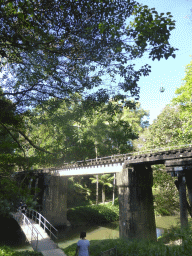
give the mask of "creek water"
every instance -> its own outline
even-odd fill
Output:
[[[71,226],[64,229],[59,229],[59,233],[57,242],[59,247],[61,248],[65,248],[72,244],[78,242],[79,238],[80,231],[86,231],[88,240],[97,240],[112,239],[119,238],[119,222],[115,222],[107,224],[98,226]],[[32,249],[29,244],[24,244],[19,246],[15,246],[13,247],[17,250],[32,250]],[[163,229],[158,228],[156,229],[157,237],[158,237],[164,232]]]

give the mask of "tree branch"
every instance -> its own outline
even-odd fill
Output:
[[[26,140],[28,141],[31,146],[40,151],[46,153],[53,155],[57,155],[54,153],[52,153],[36,145],[32,142],[33,141],[29,139],[24,133],[24,132],[21,131],[21,130],[13,128],[12,126],[11,129],[12,130],[19,132],[25,139]]]
[[[26,157],[25,152],[23,148],[20,144],[19,142],[15,137],[5,125],[1,122],[0,123],[1,125],[9,134],[17,144],[19,148],[23,151],[24,155],[24,157]]]

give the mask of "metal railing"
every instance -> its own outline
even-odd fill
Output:
[[[27,210],[27,215],[38,224],[40,224],[38,225],[44,229],[44,230],[50,237],[51,238],[57,239],[58,237],[58,231],[44,216],[38,212],[34,210],[30,209]]]
[[[68,167],[71,168],[74,166],[76,167],[76,165],[82,165],[90,163],[90,164],[97,163],[103,160],[110,160],[112,161],[118,158],[121,158],[123,162],[126,158],[133,156],[137,156],[138,155],[154,153],[168,151],[178,149],[191,148],[192,146],[192,144],[186,144],[184,145],[170,146],[162,148],[157,148],[146,150],[129,153],[123,154],[117,154],[115,155],[98,158],[84,160],[82,161],[78,161],[71,163],[64,163],[64,165],[62,168],[67,169]]]
[[[29,243],[32,243],[34,241],[35,244],[34,249],[34,250],[38,250],[37,249],[39,238],[40,236],[42,239],[42,236],[40,232],[38,231],[30,220],[25,214],[20,212],[19,210],[17,213],[14,213],[12,214],[14,219],[21,225],[27,226],[27,231],[25,230],[27,232],[27,236],[25,233],[27,239]],[[31,233],[30,235],[30,239],[29,236],[29,229]]]
[[[31,232],[31,244],[33,240],[34,242],[35,240],[35,250],[37,250],[38,242],[40,236],[42,237],[41,233],[39,232],[27,217],[25,214],[21,213],[23,216],[23,224],[28,226],[28,231],[30,228]]]

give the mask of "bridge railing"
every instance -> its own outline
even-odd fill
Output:
[[[49,238],[56,239],[58,238],[58,231],[44,216],[38,212],[34,210],[30,209],[27,210],[27,215],[44,229],[44,231],[51,237]]]
[[[36,228],[30,220],[25,214],[20,212],[19,210],[17,213],[14,213],[12,214],[15,220],[20,224],[27,227],[26,233],[29,235],[27,235],[27,239],[31,244],[34,240],[34,249],[37,250],[38,242],[40,237],[43,238],[41,234]],[[30,235],[29,233],[30,230]]]
[[[33,240],[35,243],[35,250],[37,250],[38,242],[39,238],[42,237],[41,233],[39,232],[27,217],[26,215],[22,213],[23,217],[23,223],[25,226],[26,224],[29,230],[30,228],[31,234],[31,244]]]
[[[122,162],[128,159],[129,159],[129,157],[145,154],[156,153],[156,152],[160,152],[177,149],[188,148],[192,147],[192,144],[186,144],[184,145],[170,146],[162,148],[157,148],[146,150],[129,153],[123,154],[115,154],[115,155],[92,159],[82,160],[84,161],[78,161],[71,163],[64,163],[64,166],[61,168],[73,168],[73,166],[76,167],[76,165],[82,165],[82,166],[86,164],[94,165],[94,162],[96,165],[96,163],[108,160],[112,161],[112,162],[119,158],[120,160],[121,158]]]

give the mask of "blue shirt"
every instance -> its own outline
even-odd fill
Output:
[[[79,254],[77,255],[82,256],[89,256],[89,253],[88,248],[90,245],[90,244],[89,240],[82,240],[84,239],[80,240],[77,242],[77,246],[79,247]]]

